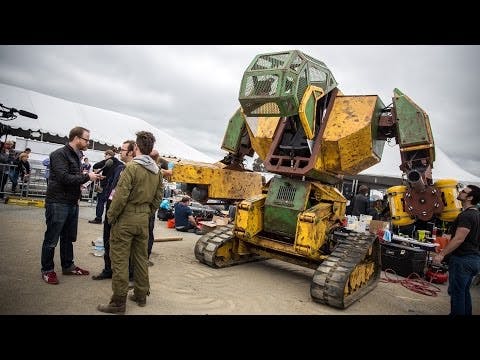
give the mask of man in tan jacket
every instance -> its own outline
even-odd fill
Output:
[[[162,175],[158,167],[148,154],[152,151],[155,140],[153,133],[142,131],[137,133],[136,143],[134,150],[136,155],[132,161],[127,164],[120,177],[109,209],[107,213],[108,222],[112,225],[110,236],[110,255],[112,266],[112,286],[113,294],[109,304],[101,304],[96,308],[100,311],[110,313],[124,313],[126,309],[126,299],[128,291],[128,268],[129,258],[132,259],[134,270],[134,294],[128,297],[140,306],[146,306],[146,297],[149,293],[149,286],[147,258],[148,224],[149,218],[157,209],[163,194],[163,188]]]

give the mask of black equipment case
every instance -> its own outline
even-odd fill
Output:
[[[381,243],[381,254],[382,270],[391,269],[397,274],[404,277],[408,277],[412,273],[416,273],[423,278],[426,265],[427,255],[426,251],[418,248],[414,248],[402,245],[391,243]]]

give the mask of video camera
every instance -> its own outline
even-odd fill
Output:
[[[13,120],[17,118],[17,114],[27,117],[35,119],[39,118],[38,117],[37,115],[23,110],[18,110],[14,108],[11,108],[7,107],[0,103],[0,119],[11,120]]]
[[[18,110],[14,108],[11,108],[7,107],[0,103],[0,120],[5,120],[9,121],[13,120],[17,118],[17,114],[27,117],[35,119],[39,118],[38,117],[37,115],[23,110]],[[1,123],[0,124],[0,138],[4,135],[8,135],[11,131],[11,127],[5,124]],[[3,143],[1,143],[1,145],[0,149],[3,149]]]

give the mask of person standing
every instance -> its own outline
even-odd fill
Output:
[[[470,290],[470,286],[474,277],[480,272],[480,216],[479,211],[476,205],[480,200],[480,188],[474,185],[468,185],[458,194],[457,198],[462,204],[462,211],[453,223],[451,231],[452,237],[450,241],[440,253],[434,255],[433,262],[439,264],[448,257],[449,284],[448,291],[450,298],[450,315],[472,315],[472,304]]]
[[[12,165],[14,164],[15,159],[17,155],[16,151],[13,149],[14,143],[12,140],[7,140],[1,145],[3,145],[0,150],[0,164],[2,164],[0,167],[0,199],[4,198],[4,189],[7,182],[10,176],[10,173],[14,173],[15,169]]]
[[[103,232],[104,254],[104,269],[97,275],[93,275],[91,279],[95,280],[112,279],[112,271],[110,255],[110,237],[111,225],[107,217],[104,222]],[[106,212],[108,213],[117,184],[121,173],[125,169],[125,164],[120,164],[115,169],[113,174],[104,189],[107,201],[106,202]],[[131,140],[126,140],[122,145],[120,151],[120,160],[127,164],[134,158],[134,151],[135,141]],[[130,269],[130,273],[132,274],[134,270]],[[131,274],[130,278],[132,278]]]
[[[101,175],[93,173],[87,174],[82,174],[80,168],[80,160],[82,156],[82,150],[88,149],[90,131],[82,127],[74,127],[69,134],[69,141],[65,146],[54,151],[50,155],[50,173],[45,202],[46,229],[41,252],[41,269],[42,279],[48,284],[59,284],[58,278],[54,270],[54,257],[55,249],[60,239],[60,258],[63,275],[89,275],[88,271],[74,265],[73,243],[77,237],[79,202],[81,194],[80,185],[90,180],[94,181],[100,179]]]
[[[135,157],[124,169],[115,190],[110,207],[107,213],[107,218],[112,227],[110,235],[110,254],[112,265],[112,288],[113,294],[108,304],[98,304],[97,309],[102,312],[111,313],[124,313],[126,309],[126,301],[128,290],[128,268],[129,258],[133,262],[134,274],[134,293],[128,298],[141,306],[146,306],[146,296],[150,294],[148,273],[147,256],[148,226],[149,219],[156,211],[163,194],[163,186],[162,175],[158,167],[149,155],[152,151],[156,139],[151,132],[141,131],[136,133]]]
[[[46,167],[45,171],[45,175],[44,176],[48,187],[48,182],[50,170],[50,160],[49,158],[45,158],[42,162],[42,164]]]
[[[354,196],[353,200],[352,215],[357,216],[361,214],[365,215],[369,214],[369,197],[368,199],[369,188],[365,185],[360,185],[358,193]]]
[[[21,192],[22,196],[26,196],[28,188],[28,185],[25,184],[29,182],[29,178],[31,174],[30,165],[28,159],[29,155],[27,152],[23,152],[18,156],[17,165],[17,173],[18,173],[16,181],[17,181],[14,185],[12,182],[12,192],[16,193],[16,187],[18,183],[19,178],[22,183],[22,187]]]
[[[86,157],[85,157],[81,166],[81,168],[82,172],[86,173],[90,172],[91,166],[90,162],[89,164],[89,159]]]
[[[97,192],[97,196],[96,215],[95,219],[89,221],[89,223],[96,224],[101,224],[107,197],[104,191],[104,189],[111,178],[116,167],[122,163],[118,159],[114,157],[115,153],[111,150],[106,150],[104,154],[105,159],[93,165],[93,171],[102,172],[103,177],[100,183],[101,192]]]

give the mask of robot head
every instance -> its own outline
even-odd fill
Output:
[[[338,85],[332,74],[325,64],[297,50],[257,55],[245,72],[242,81],[239,96],[239,100],[245,115],[251,117],[270,116],[274,117],[295,115],[299,113],[299,105],[308,86],[313,85],[322,89],[325,95]]]

